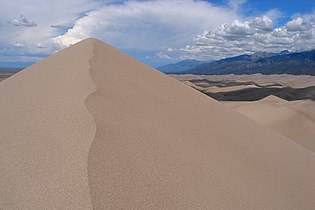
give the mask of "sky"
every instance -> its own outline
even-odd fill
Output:
[[[205,1],[199,0],[68,0],[0,0],[0,67],[14,67],[27,66],[86,38],[91,37],[97,38],[149,65],[156,67],[186,59],[193,59],[210,61],[242,54],[251,54],[259,51],[276,52],[287,50],[294,52],[315,49],[315,1],[307,0],[212,0]]]

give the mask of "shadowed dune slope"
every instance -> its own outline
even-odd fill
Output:
[[[121,208],[142,209],[215,209],[223,208],[244,209],[309,209],[314,207],[315,185],[315,154],[290,140],[252,121],[193,89],[131,58],[119,51],[95,39],[87,39],[0,83],[0,101],[1,137],[0,194],[0,205],[9,208],[29,207],[34,209],[53,208],[74,208],[117,209]]]

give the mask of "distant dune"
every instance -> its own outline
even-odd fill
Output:
[[[286,137],[253,121],[192,88],[133,59],[121,52],[95,39],[87,39],[64,50],[22,71],[0,83],[0,177],[0,206],[4,209],[210,209],[312,209],[315,205],[315,153]]]
[[[262,100],[254,102],[226,102],[226,104],[241,113],[269,128],[285,136],[315,153],[315,102],[310,100],[308,101],[301,101],[289,102],[274,96],[270,96]]]
[[[268,96],[273,95],[289,101],[309,99],[315,101],[315,76],[303,75],[289,75],[285,74],[281,75],[264,75],[260,74],[244,75],[197,75],[186,74],[182,75],[169,75],[187,84],[205,94],[219,101],[253,101],[260,100]]]

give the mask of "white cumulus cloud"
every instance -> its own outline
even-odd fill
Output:
[[[255,29],[259,29],[265,31],[272,31],[273,29],[273,21],[267,16],[261,16],[263,17],[258,17],[254,18],[254,20],[250,22],[249,26]]]
[[[310,17],[306,18],[298,17],[288,22],[284,25],[280,27],[275,27],[272,19],[267,16],[263,16],[261,17],[256,17],[249,21],[240,21],[236,20],[222,25],[215,31],[205,31],[202,35],[197,35],[194,39],[194,44],[177,50],[181,52],[182,58],[192,58],[206,60],[212,60],[247,53],[253,53],[258,51],[277,52],[282,50],[297,51],[315,49],[315,24]]]
[[[304,19],[300,17],[299,17],[295,19],[292,19],[294,20],[288,22],[286,25],[286,29],[289,31],[306,31],[310,29],[311,27],[312,29],[312,27],[311,23],[304,21]]]

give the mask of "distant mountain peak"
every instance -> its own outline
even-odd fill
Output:
[[[283,55],[292,53],[288,50],[282,50],[279,54]]]

